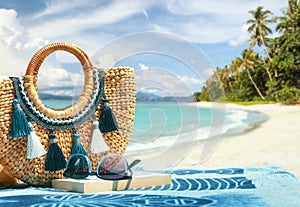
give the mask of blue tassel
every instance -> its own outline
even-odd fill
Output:
[[[111,109],[108,104],[109,101],[108,100],[105,96],[103,101],[104,103],[101,115],[100,116],[99,127],[101,132],[109,132],[120,129],[119,128],[117,122],[113,113]]]
[[[50,144],[45,162],[45,170],[48,171],[52,172],[60,170],[65,168],[66,166],[66,161],[62,152],[58,144],[56,143],[55,139],[55,135],[51,130],[51,134],[49,136],[50,140]]]
[[[25,115],[20,105],[20,103],[18,99],[14,99],[13,102],[14,110],[12,114],[12,118],[10,134],[11,137],[24,137],[29,135],[31,131],[31,127],[29,125]]]
[[[80,154],[87,155],[87,154],[81,142],[80,141],[80,135],[75,131],[77,130],[74,130],[73,141],[74,143],[72,147],[71,153],[72,155],[75,154]]]

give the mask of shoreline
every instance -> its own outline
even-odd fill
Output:
[[[251,167],[274,166],[278,166],[283,168],[292,173],[300,180],[300,164],[299,160],[300,154],[300,129],[299,125],[300,109],[300,105],[261,104],[257,105],[245,106],[233,104],[224,104],[226,109],[235,109],[249,111],[254,111],[262,113],[268,116],[268,119],[261,123],[256,127],[246,132],[240,134],[227,136],[222,137],[215,150],[208,159],[202,162],[199,159],[200,148],[203,143],[196,144],[191,151],[187,155],[180,164],[181,165],[199,164],[206,167]],[[205,103],[194,103],[193,105],[200,107],[213,107],[212,103],[207,102]],[[220,107],[220,105],[214,103],[214,106]]]
[[[268,118],[264,121],[259,123],[250,129],[243,132],[231,135],[224,135],[217,139],[207,139],[171,147],[167,150],[149,152],[143,151],[145,153],[131,156],[142,159],[141,165],[147,169],[160,170],[179,167],[187,167],[195,164],[202,168],[215,168],[241,167],[245,168],[250,167],[279,166],[292,173],[300,180],[300,164],[299,160],[300,154],[300,129],[299,125],[300,109],[300,105],[293,105],[265,104],[246,106],[231,104],[220,104],[206,102],[202,103],[189,103],[197,107],[205,107],[258,112],[267,115]]]

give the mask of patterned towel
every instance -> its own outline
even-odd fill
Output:
[[[260,206],[300,206],[300,184],[295,176],[281,168],[277,167],[251,168],[201,169],[198,165],[193,167],[177,169],[169,171],[165,171],[165,173],[171,173],[173,178],[171,185],[161,186],[123,191],[118,191],[94,194],[82,194],[69,192],[47,188],[40,188],[30,187],[23,189],[4,189],[0,190],[0,207],[10,207],[20,206],[25,207],[29,206],[36,207],[64,207],[77,206],[84,207],[105,206],[109,207],[113,206],[120,207],[134,206],[139,207],[143,206],[150,207],[177,206],[199,207],[200,206],[228,206],[230,207],[251,206],[255,207]]]

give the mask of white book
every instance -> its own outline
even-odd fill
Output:
[[[90,176],[85,179],[73,179],[69,178],[63,179],[56,179],[52,180],[52,187],[58,189],[82,193],[92,193],[112,191],[117,191],[130,189],[137,188],[149,187],[165,185],[170,185],[172,181],[172,176],[169,174],[163,174],[145,173],[135,172],[133,178],[128,180],[103,180],[95,176]]]

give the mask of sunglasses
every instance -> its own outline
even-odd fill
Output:
[[[98,164],[96,172],[92,172],[91,162],[87,156],[82,154],[74,154],[69,157],[66,167],[66,169],[63,175],[68,178],[79,179],[83,179],[91,175],[96,175],[98,178],[106,180],[114,180],[131,179],[133,174],[131,169],[141,161],[140,159],[135,160],[129,165],[125,157],[119,154],[110,154],[103,157]]]

